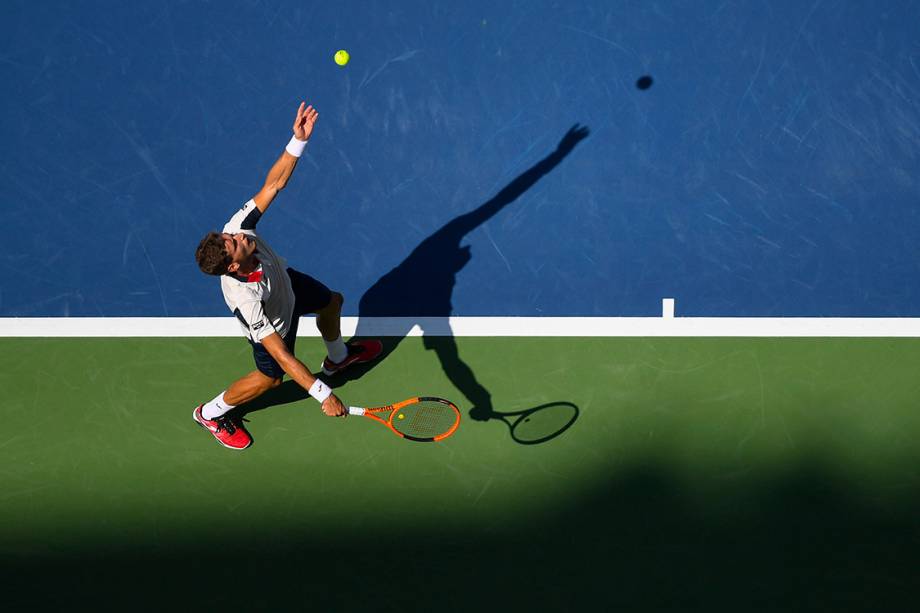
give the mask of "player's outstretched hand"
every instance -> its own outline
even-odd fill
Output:
[[[309,139],[318,116],[318,112],[311,105],[307,106],[305,102],[301,102],[296,115],[293,126],[293,131],[294,135],[298,140],[305,141]]]
[[[557,147],[557,151],[565,155],[571,152],[578,143],[590,134],[589,128],[576,123],[564,136]]]
[[[328,416],[344,417],[348,417],[348,411],[336,395],[332,394],[323,402],[322,407],[323,412]]]

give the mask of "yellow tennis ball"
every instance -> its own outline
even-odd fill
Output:
[[[334,56],[334,61],[340,66],[344,66],[348,63],[350,59],[350,55],[346,50],[342,49],[337,51]]]
[[[403,414],[398,414],[398,419],[404,419],[405,415]]]

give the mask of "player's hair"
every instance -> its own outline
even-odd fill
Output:
[[[227,252],[224,239],[222,235],[216,232],[209,232],[201,241],[196,251],[196,260],[200,269],[206,274],[219,276],[227,273],[229,265],[232,261],[231,255]]]

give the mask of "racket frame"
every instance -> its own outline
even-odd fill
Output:
[[[453,434],[460,425],[460,412],[454,403],[440,397],[413,397],[394,404],[376,407],[348,407],[349,415],[360,415],[374,420],[384,425],[395,434],[405,439],[417,442],[434,442],[443,440]],[[424,401],[432,401],[441,403],[450,407],[456,413],[456,419],[452,427],[447,431],[435,437],[415,437],[398,431],[392,424],[393,419],[400,409],[410,405],[419,403]],[[390,411],[388,419],[384,419],[376,414]]]

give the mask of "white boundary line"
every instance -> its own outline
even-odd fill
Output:
[[[367,336],[420,336],[424,333],[433,336],[536,337],[901,337],[920,338],[920,318],[717,318],[673,317],[666,310],[663,317],[467,317],[433,318],[362,318],[361,333]],[[242,337],[238,321],[232,317],[177,318],[155,317],[130,318],[0,318],[0,337]],[[355,334],[358,317],[342,317],[342,332],[346,338]],[[320,336],[312,321],[302,321],[299,327],[300,336]]]

